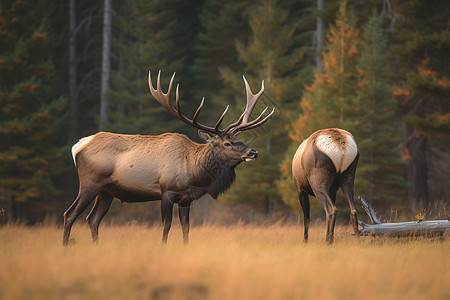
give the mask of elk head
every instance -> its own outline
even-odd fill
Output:
[[[274,112],[275,108],[267,115],[263,117],[268,108],[267,106],[256,119],[249,121],[252,112],[258,100],[264,92],[264,80],[259,93],[253,94],[249,85],[245,77],[243,76],[246,89],[247,102],[245,110],[237,121],[229,125],[223,130],[219,128],[228,110],[228,105],[213,127],[206,126],[196,122],[204,103],[204,97],[191,120],[181,113],[179,101],[179,84],[177,84],[176,91],[176,110],[171,104],[170,99],[175,73],[171,77],[167,93],[164,93],[161,89],[160,79],[161,71],[159,71],[157,79],[156,90],[153,86],[151,78],[151,72],[149,72],[149,88],[154,98],[174,116],[189,125],[197,128],[200,139],[206,143],[210,143],[220,160],[235,166],[244,161],[251,161],[257,158],[258,152],[237,139],[240,132],[258,127],[266,122],[271,117]]]

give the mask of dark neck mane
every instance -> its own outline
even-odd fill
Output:
[[[206,159],[206,163],[202,165],[204,166],[200,171],[201,175],[199,174],[201,179],[202,185],[202,190],[207,193],[211,195],[215,199],[221,194],[225,192],[231,185],[235,180],[235,168],[238,164],[231,164],[227,162],[221,161],[214,152],[215,151],[211,148],[205,151],[203,159]]]
[[[204,190],[215,199],[219,196],[217,195],[224,193],[231,185],[235,180],[236,175],[235,174],[235,166],[224,165],[216,172],[215,176],[215,180]]]

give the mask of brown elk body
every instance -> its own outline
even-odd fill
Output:
[[[297,188],[299,201],[303,211],[304,217],[304,241],[308,241],[308,235],[310,220],[310,210],[309,195],[315,196],[324,208],[326,215],[326,223],[327,229],[326,240],[329,244],[333,243],[334,237],[334,230],[337,212],[335,204],[337,191],[340,187],[350,206],[351,216],[354,231],[357,236],[359,234],[357,216],[353,200],[355,174],[359,158],[359,154],[356,143],[352,135],[348,132],[344,130],[335,128],[330,128],[317,131],[301,143],[294,156],[292,164],[292,169],[294,182]]]
[[[264,85],[258,94],[253,95],[247,82],[244,77],[247,93],[247,107],[237,122],[230,125],[224,130],[220,130],[219,126],[226,112],[226,109],[213,128],[196,123],[196,119],[203,104],[203,100],[192,120],[181,114],[179,104],[178,85],[176,92],[176,111],[170,103],[170,94],[174,77],[173,75],[166,95],[161,90],[159,73],[157,83],[157,90],[153,88],[149,73],[149,84],[150,90],[155,99],[171,113],[184,122],[199,129],[199,136],[206,144],[197,144],[184,135],[175,133],[168,133],[156,136],[142,135],[128,135],[103,132],[81,139],[72,149],[73,158],[78,171],[80,186],[77,198],[64,214],[64,224],[63,245],[68,244],[72,224],[79,215],[95,199],[94,206],[87,217],[93,240],[98,241],[98,226],[109,209],[114,196],[124,202],[140,202],[161,200],[161,211],[163,226],[163,243],[166,243],[172,220],[172,212],[174,203],[178,204],[180,222],[182,226],[184,243],[189,243],[189,219],[190,203],[205,194],[209,194],[215,198],[221,193],[225,192],[235,179],[235,167],[245,161],[250,161],[258,157],[258,152],[236,139],[239,132],[257,127],[267,121],[273,111],[262,119],[265,109],[257,119],[249,122],[250,115],[257,101],[264,91]]]

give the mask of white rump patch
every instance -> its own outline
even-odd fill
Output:
[[[91,136],[85,137],[79,140],[79,142],[73,145],[72,150],[72,155],[74,162],[75,166],[77,166],[76,161],[76,155],[92,140],[94,136],[92,134]]]
[[[296,156],[301,157],[303,154],[305,147],[307,143],[308,139],[305,139],[299,146],[296,151],[295,155],[294,156],[294,160]]]
[[[337,172],[342,172],[346,170],[354,160],[358,152],[356,143],[350,134],[343,134],[343,136],[346,140],[343,144],[338,144],[335,139],[331,136],[325,133],[318,135],[316,141],[316,145],[318,149],[327,155],[332,161],[335,166]]]

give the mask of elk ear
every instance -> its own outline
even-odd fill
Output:
[[[201,140],[205,142],[211,143],[214,142],[216,136],[209,132],[201,130],[198,130],[198,134]]]

